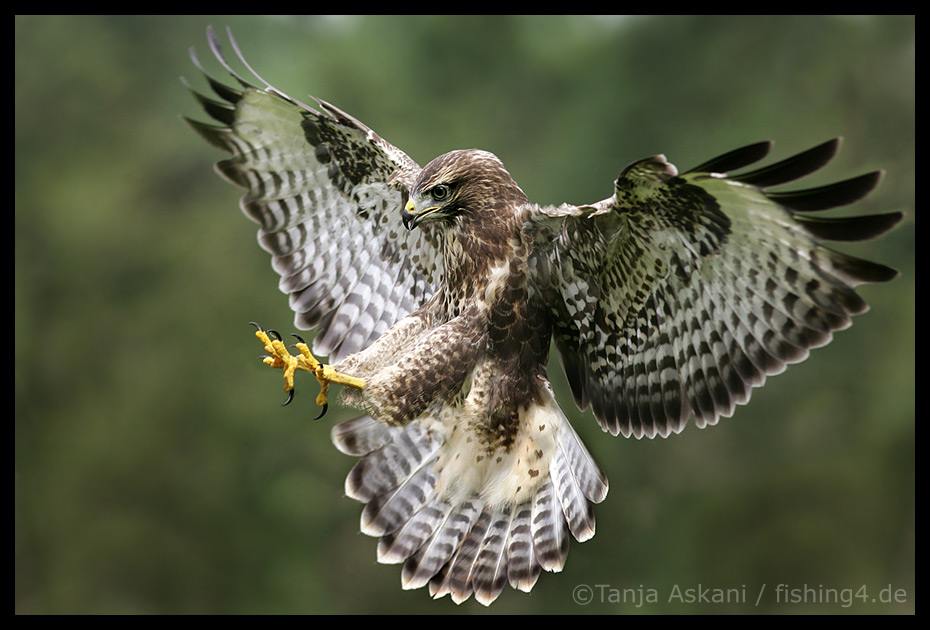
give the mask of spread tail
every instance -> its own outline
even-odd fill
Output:
[[[609,484],[547,389],[546,403],[521,411],[519,432],[508,449],[485,450],[456,407],[431,416],[423,416],[401,427],[391,427],[364,415],[333,427],[332,440],[341,452],[361,458],[346,477],[345,494],[365,504],[361,517],[361,532],[378,538],[377,561],[387,564],[403,564],[401,578],[402,589],[428,587],[434,599],[449,594],[456,603],[464,602],[473,594],[482,605],[490,605],[507,585],[529,593],[542,571],[561,572],[569,549],[569,534],[581,543],[595,535],[593,505],[605,499]]]

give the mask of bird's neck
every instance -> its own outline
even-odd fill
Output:
[[[477,221],[461,216],[456,224],[442,232],[442,247],[444,268],[442,309],[446,318],[451,319],[460,315],[470,308],[486,308],[497,299],[500,287],[504,286],[509,275],[526,263],[521,238],[521,223],[516,216],[503,214],[493,221]]]

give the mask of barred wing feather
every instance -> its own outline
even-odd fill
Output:
[[[555,337],[573,393],[581,409],[590,405],[602,428],[614,435],[652,438],[680,432],[692,417],[699,427],[713,424],[749,401],[751,390],[831,340],[833,332],[850,326],[850,316],[865,312],[867,305],[852,288],[862,283],[891,280],[897,273],[888,267],[848,256],[824,246],[819,240],[863,240],[880,235],[900,221],[901,213],[843,218],[820,218],[804,214],[851,203],[867,194],[877,183],[881,173],[872,173],[823,187],[787,192],[772,192],[762,188],[787,182],[819,169],[836,153],[837,139],[780,162],[742,174],[726,175],[716,169],[736,170],[763,158],[770,143],[759,143],[730,152],[682,175],[662,155],[640,161],[625,169],[616,181],[614,197],[592,205],[539,208],[536,219],[545,235],[534,259],[535,283],[550,304]]]
[[[248,190],[239,204],[247,217],[259,225],[258,244],[272,256],[272,267],[280,275],[279,290],[288,294],[298,329],[319,329],[312,350],[335,361],[362,349],[430,297],[441,274],[441,259],[435,248],[434,234],[428,230],[409,232],[401,227],[400,212],[406,192],[420,169],[409,157],[354,118],[318,98],[315,108],[290,97],[265,82],[247,65],[230,33],[230,41],[237,57],[260,85],[255,86],[231,68],[212,29],[207,30],[211,51],[241,87],[230,87],[205,74],[209,84],[221,101],[190,90],[217,125],[188,120],[192,127],[213,144],[233,154],[217,164],[217,171],[230,181]],[[193,51],[191,60],[202,69]]]

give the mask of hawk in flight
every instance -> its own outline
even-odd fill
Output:
[[[272,87],[251,69],[229,33],[230,46],[251,79],[232,69],[213,30],[208,28],[209,48],[238,85],[233,88],[204,74],[217,98],[193,94],[217,125],[187,120],[207,141],[233,155],[217,164],[220,175],[246,189],[240,209],[259,226],[258,243],[267,252],[300,329],[317,331],[310,348],[300,338],[293,355],[274,331],[255,332],[267,354],[264,363],[283,370],[286,391],[293,393],[295,371],[311,371],[322,384],[318,404],[325,404],[328,384],[344,384],[344,401],[367,414],[332,427],[332,439],[339,451],[360,458],[345,480],[346,495],[363,503],[361,531],[379,538],[377,560],[402,565],[402,588],[428,587],[431,596],[492,603],[507,585],[530,592],[542,571],[562,570],[571,538],[585,542],[595,534],[594,504],[604,501],[609,485],[553,396],[546,370],[551,340],[555,342],[579,410],[590,408],[604,432],[636,438],[677,435],[689,423],[712,426],[749,400],[752,390],[828,341],[868,307],[853,287],[893,279],[895,270],[830,249],[822,241],[858,241],[878,236],[899,222],[901,213],[823,219],[817,212],[853,203],[871,191],[881,176],[877,171],[825,186],[788,191],[769,190],[812,173],[835,156],[838,139],[766,166],[750,167],[769,153],[769,141],[741,147],[681,172],[661,154],[634,163],[620,171],[610,197],[595,203],[545,207],[531,202],[495,155],[483,150],[455,150],[422,166],[353,117],[319,98],[307,104]],[[333,363],[323,366],[314,355],[327,355]]]

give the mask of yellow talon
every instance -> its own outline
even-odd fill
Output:
[[[289,355],[287,359],[283,374],[285,382],[284,391],[291,391],[294,387],[294,375],[299,363],[296,358]]]
[[[317,406],[324,407],[327,403],[327,392],[329,383],[325,381],[322,381],[320,391],[316,397],[315,402]]]
[[[267,356],[262,359],[263,364],[273,368],[283,368],[284,391],[290,393],[294,388],[294,376],[297,370],[313,372],[320,385],[320,391],[315,400],[316,404],[326,409],[328,388],[331,382],[361,389],[365,387],[365,380],[338,372],[328,365],[324,365],[312,355],[308,345],[302,341],[294,345],[300,354],[296,356],[290,354],[285,345],[280,339],[273,339],[263,330],[258,328],[255,333],[256,337],[262,344]]]

